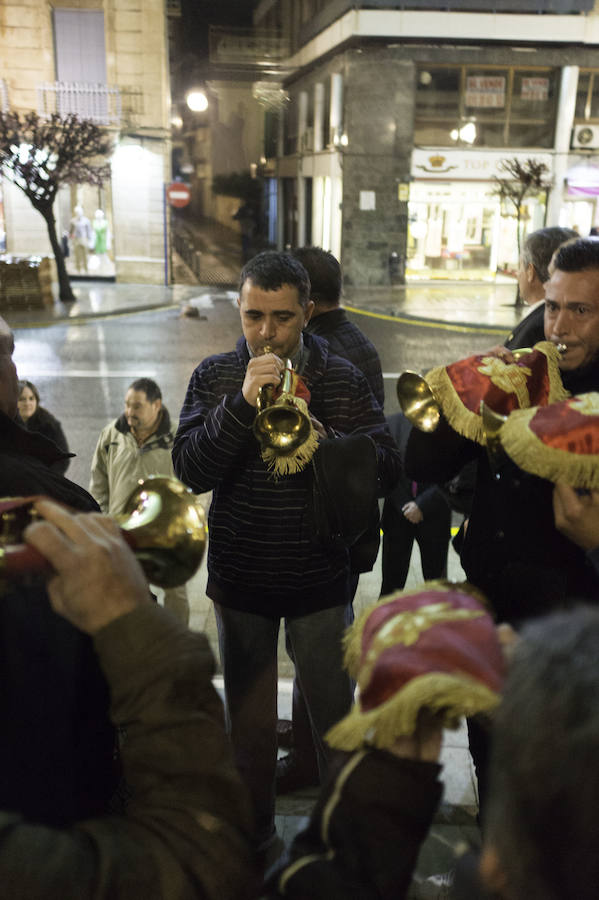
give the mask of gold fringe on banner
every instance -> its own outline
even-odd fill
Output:
[[[507,455],[524,471],[552,482],[563,481],[575,488],[594,490],[599,489],[599,454],[584,454],[549,446],[534,433],[529,424],[540,408],[536,407],[528,410],[519,410],[512,412],[502,427],[500,433],[500,442]],[[599,417],[599,404],[597,413]]]
[[[397,591],[380,599],[362,611],[346,632],[343,641],[345,666],[365,697],[382,653],[393,648],[417,648],[421,636],[434,626],[454,625],[459,621],[470,622],[475,619],[487,620],[488,635],[494,635],[494,629],[486,611],[486,598],[468,582],[454,583],[445,580],[426,582],[414,589]],[[446,728],[454,728],[460,717],[492,710],[499,701],[499,694],[490,687],[463,671],[445,672],[433,669],[402,684],[391,697],[369,710],[363,710],[359,699],[349,714],[329,731],[326,738],[332,747],[351,751],[366,742],[378,748],[389,748],[398,737],[411,734],[415,729],[419,712],[424,708],[440,715]],[[389,607],[389,617],[379,616],[368,626],[369,618],[379,610],[383,611]],[[479,606],[467,606],[459,601],[466,595],[474,599]],[[420,605],[410,604],[410,598],[421,598],[427,602]]]
[[[439,401],[443,413],[450,426],[459,434],[477,443],[484,445],[486,441],[481,414],[472,412],[465,406],[457,393],[445,367],[437,367],[426,374],[425,379]]]
[[[461,435],[482,445],[486,445],[486,437],[480,413],[472,411],[465,406],[450,377],[446,367],[436,367],[425,376],[425,380],[439,401],[443,414],[452,428]],[[487,374],[484,368],[488,369],[489,379],[499,386],[501,380],[505,383],[500,385],[507,395],[515,394],[520,408],[529,408],[532,402],[536,404],[538,398],[530,398],[528,390],[527,376],[531,370],[513,363],[507,364],[496,357],[480,357],[478,368],[481,373]],[[570,395],[563,386],[559,367],[560,355],[553,342],[543,341],[536,344],[533,349],[543,354],[546,358],[547,376],[549,384],[548,403],[560,402]],[[505,414],[505,410],[493,409],[497,414]],[[480,400],[486,400],[483,395]]]
[[[446,728],[455,729],[461,717],[493,710],[499,703],[499,695],[478,681],[465,675],[456,675],[432,672],[411,679],[403,688],[381,705],[366,712],[362,711],[358,702],[347,716],[329,730],[325,737],[330,746],[336,749],[352,751],[366,743],[380,749],[389,749],[399,737],[410,735],[414,732],[419,712],[425,707],[433,713],[439,713]]]
[[[540,350],[546,356],[549,382],[550,387],[548,401],[549,404],[562,401],[568,398],[570,394],[565,388],[563,384],[559,367],[561,356],[554,343],[546,340],[534,345],[534,349]]]

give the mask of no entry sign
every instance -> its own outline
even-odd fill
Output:
[[[176,182],[171,184],[167,187],[167,198],[170,205],[177,208],[181,208],[186,206],[189,204],[191,197],[191,191],[189,186],[185,184]]]

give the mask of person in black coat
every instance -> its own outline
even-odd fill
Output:
[[[0,675],[3,687],[0,697],[0,721],[4,735],[0,747],[0,810],[14,810],[37,822],[59,826],[106,811],[115,786],[117,771],[114,761],[115,733],[109,718],[109,692],[89,638],[52,610],[44,583],[30,574],[25,581],[6,579],[0,587]],[[13,357],[14,337],[6,322],[0,317],[0,498],[45,495],[80,512],[100,511],[95,501],[84,489],[60,475],[53,466],[65,456],[58,446],[41,434],[25,429],[18,414],[19,385]]]
[[[451,510],[441,489],[435,484],[413,482],[402,472],[396,487],[385,499],[382,517],[383,538],[382,547],[382,581],[381,594],[384,595],[403,588],[407,579],[414,539],[419,546],[424,580],[429,580],[446,577],[448,550],[451,531]],[[387,418],[390,430],[400,449],[406,444],[411,424],[401,412]]]
[[[40,398],[39,391],[33,383],[23,379],[19,384],[20,390],[18,404],[18,410],[21,419],[28,431],[40,433],[50,440],[65,454],[69,453],[68,444],[60,422],[47,410],[40,405]],[[63,475],[65,474],[70,462],[69,458],[63,457],[52,464],[53,469]]]

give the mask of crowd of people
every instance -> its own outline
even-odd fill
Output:
[[[241,271],[238,302],[242,334],[232,350],[207,357],[192,373],[175,430],[157,383],[142,377],[128,386],[123,413],[103,429],[96,444],[89,493],[63,476],[70,456],[60,423],[42,407],[34,384],[17,380],[12,330],[0,318],[0,477],[3,497],[35,497],[35,513],[22,538],[52,569],[42,580],[25,561],[19,578],[4,578],[0,607],[5,735],[0,781],[0,872],[11,898],[92,898],[405,897],[418,854],[442,797],[439,758],[448,693],[440,690],[383,744],[367,726],[356,750],[333,750],[326,735],[355,711],[354,678],[361,687],[359,707],[369,723],[375,711],[365,689],[375,668],[382,706],[422,676],[442,685],[459,670],[468,683],[502,685],[496,711],[469,719],[470,748],[476,765],[481,803],[482,852],[457,860],[452,894],[457,898],[583,900],[597,895],[599,879],[595,809],[599,797],[594,758],[599,737],[597,648],[599,635],[599,492],[541,478],[511,464],[498,477],[483,446],[455,430],[444,414],[435,432],[421,432],[399,414],[386,419],[379,355],[340,306],[342,278],[338,260],[317,247],[289,253],[266,251],[248,260]],[[510,365],[514,348],[544,340],[558,346],[561,385],[572,395],[599,392],[599,240],[549,228],[529,236],[523,248],[519,284],[526,302],[542,301],[505,345],[486,354]],[[115,521],[140,476],[175,475],[195,493],[210,492],[207,594],[214,604],[225,690],[224,709],[211,683],[215,665],[205,637],[189,631],[186,589],[166,592],[162,608]],[[293,405],[307,421],[316,447],[275,476],[254,427],[257,413],[281,391],[290,360],[295,397],[283,393],[281,412]],[[360,573],[373,568],[379,545],[379,501],[383,502],[382,594],[398,595],[393,619],[363,628],[355,672],[344,665],[343,644]],[[431,601],[429,579],[445,579],[452,506],[466,515],[459,556],[469,583],[485,601]],[[286,852],[275,827],[275,795],[312,782],[323,788],[308,825]],[[277,645],[281,621],[295,674],[292,723],[277,720]],[[414,539],[420,545],[425,582],[416,601],[402,594]],[[456,481],[467,465],[474,476],[467,503],[455,504]],[[508,632],[507,676],[489,613]],[[286,760],[276,761],[283,733],[293,748]],[[463,625],[483,615],[490,625],[483,632]],[[377,666],[388,649],[394,664]]]

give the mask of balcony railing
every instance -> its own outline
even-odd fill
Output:
[[[121,95],[121,90],[114,86],[103,84],[68,82],[54,82],[40,84],[37,89],[38,95],[38,114],[45,118],[57,112],[62,117],[73,113],[81,118],[90,119],[100,125],[120,125],[123,115]]]

